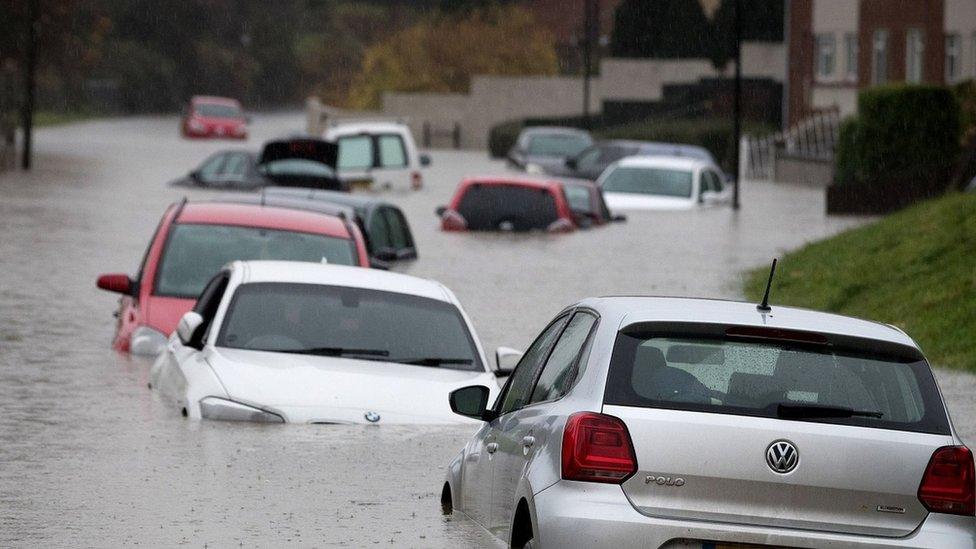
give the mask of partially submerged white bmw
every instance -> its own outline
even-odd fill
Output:
[[[185,314],[151,371],[151,386],[189,418],[264,422],[337,423],[455,423],[462,418],[451,411],[446,395],[455,389],[475,383],[498,390],[497,378],[505,371],[491,370],[470,321],[453,293],[438,282],[376,270],[302,262],[251,261],[231,263],[208,283],[192,311]]]

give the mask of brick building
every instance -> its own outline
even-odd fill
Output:
[[[787,19],[789,75],[787,97],[788,121],[793,124],[820,110],[837,108],[843,116],[855,112],[858,90],[875,85],[902,82],[949,84],[976,77],[976,0],[788,0]]]

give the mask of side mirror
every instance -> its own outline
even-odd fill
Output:
[[[446,206],[438,206],[435,210],[435,215],[436,213],[437,217],[442,217],[447,210]]]
[[[432,163],[431,156],[430,158],[429,154],[424,153],[419,155],[419,161],[421,166],[424,167],[429,167]]]
[[[136,283],[130,279],[128,275],[124,274],[113,273],[101,275],[97,280],[97,287],[107,291],[128,295],[135,295],[137,292]]]
[[[498,347],[495,354],[496,360],[496,368],[495,373],[496,377],[503,377],[511,374],[518,362],[524,354],[522,351],[507,347]]]
[[[176,332],[179,339],[184,345],[200,349],[202,347],[201,342],[197,340],[196,333],[203,323],[204,319],[199,313],[193,311],[189,311],[182,316],[177,326]]]
[[[490,391],[488,387],[480,385],[467,386],[453,391],[449,394],[449,399],[451,410],[456,414],[484,421],[487,408]]]
[[[578,162],[576,158],[572,157],[569,157],[565,159],[565,166],[570,169],[572,170],[576,170],[578,166]]]
[[[189,173],[189,177],[193,180],[198,182],[202,180],[201,177],[201,172],[198,170],[194,170]]]

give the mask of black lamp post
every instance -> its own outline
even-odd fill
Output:
[[[734,155],[733,163],[735,178],[732,207],[737,211],[740,207],[740,188],[741,118],[741,0],[734,0],[734,34],[735,42],[734,53],[735,63],[733,119]]]
[[[29,0],[27,18],[27,37],[25,61],[24,67],[25,71],[24,77],[25,85],[24,101],[22,109],[22,123],[24,135],[22,166],[23,170],[31,170],[32,156],[32,135],[37,55],[37,28],[39,17],[39,0]]]

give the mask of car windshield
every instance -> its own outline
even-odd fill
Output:
[[[212,118],[233,118],[238,119],[243,117],[242,113],[239,107],[227,104],[207,103],[198,103],[193,107],[197,115]]]
[[[469,230],[496,230],[508,224],[514,230],[546,229],[549,225],[558,219],[558,215],[554,198],[548,190],[539,188],[516,185],[498,185],[476,184],[468,187],[459,204],[458,211],[465,220]]]
[[[603,192],[611,192],[641,194],[671,197],[690,198],[692,194],[692,184],[693,176],[692,171],[660,168],[638,167],[617,167],[608,174],[602,184]]]
[[[472,337],[458,308],[452,304],[434,299],[371,289],[296,283],[253,283],[241,285],[235,292],[218,337],[217,346],[240,349],[311,354],[410,364],[459,370],[480,371],[484,369]]]
[[[251,227],[202,224],[181,224],[173,225],[169,233],[156,280],[154,295],[190,298],[198,296],[208,281],[227,263],[236,260],[285,260],[323,262],[345,265],[353,265],[357,263],[355,248],[351,240],[316,234]]]
[[[265,174],[272,176],[303,176],[312,177],[335,178],[335,171],[327,165],[320,162],[304,159],[290,158],[288,159],[275,160],[262,164],[262,169]]]
[[[829,346],[806,346],[764,341],[758,342],[723,339],[662,337],[620,333],[615,344],[605,396],[606,404],[676,409],[836,423],[902,430],[948,434],[947,418],[926,361],[844,350]]]
[[[586,135],[568,134],[541,134],[530,137],[528,145],[527,152],[530,156],[544,156],[567,157],[576,156],[584,149],[592,144],[592,140]]]

